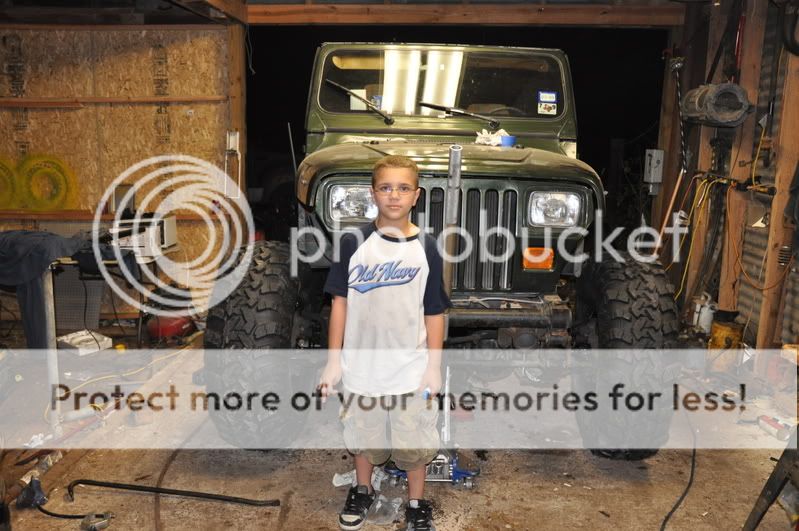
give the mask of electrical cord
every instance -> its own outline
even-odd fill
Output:
[[[766,130],[765,126],[761,126],[761,132],[757,146],[756,151],[755,157],[752,163],[751,174],[751,181],[753,186],[757,186],[756,179],[756,171],[760,153]]]
[[[692,249],[693,239],[694,234],[692,234],[691,247],[689,247],[689,254],[687,258],[680,289],[675,296],[674,299],[677,300],[683,289],[682,283],[684,282],[685,277],[685,273],[687,270],[690,259]],[[739,142],[733,161],[730,168],[734,168],[737,163],[740,153],[741,146]],[[740,133],[741,135],[740,128],[735,134],[735,136],[732,141],[734,142]],[[717,177],[714,183],[718,183],[724,179]],[[730,179],[730,175],[728,173],[727,177],[728,181]],[[709,172],[705,172],[707,175],[713,175]],[[703,259],[704,261],[704,254]],[[728,221],[728,215],[727,218]]]
[[[122,325],[115,304],[114,300],[115,296],[113,292],[110,292],[110,297],[111,303],[115,318],[116,323],[123,335],[123,336],[127,336],[127,332]]]
[[[719,237],[720,231],[723,226],[723,218],[726,213],[725,205],[723,199],[723,191],[717,187],[712,191],[711,204],[712,208],[708,224],[710,228],[710,236],[707,240],[703,251],[701,264],[699,270],[707,273],[701,276],[700,285],[695,291],[706,291],[717,292],[717,286],[711,286],[710,282],[718,281],[715,273],[721,253],[721,240]]]
[[[752,317],[755,304],[755,297],[752,297],[750,301],[750,306],[746,322],[741,335],[746,341],[746,334]],[[760,282],[765,268],[766,258],[769,253],[764,253],[763,257],[761,261],[760,269],[758,275],[758,282]]]
[[[36,508],[41,512],[49,516],[62,519],[82,519],[88,516],[88,514],[66,514],[53,512],[46,509],[40,505],[36,505]]]
[[[649,133],[659,124],[660,120],[658,118],[648,126],[639,134],[630,140],[626,140],[624,143],[625,146],[634,144],[635,142],[644,137]]]
[[[674,296],[674,300],[677,300],[682,293],[685,287],[685,282],[687,278],[687,275],[696,237],[697,231],[692,232],[688,253],[682,275],[679,289]],[[707,203],[704,201],[707,199],[708,193],[712,186],[718,183],[718,179],[711,181],[704,181],[707,183],[703,188],[700,195],[699,190],[697,190],[697,196],[699,196],[699,201],[696,206],[700,209],[698,215],[702,214],[703,208]]]
[[[756,281],[751,278],[742,263],[742,252],[739,251],[735,238],[730,238],[737,265],[739,266],[744,279],[751,286],[761,292],[767,291],[778,286],[783,282],[791,268],[793,257],[785,267],[783,272],[775,282],[768,286],[760,286]],[[728,188],[726,197],[728,206],[730,199],[730,193],[735,185],[731,184]],[[729,229],[729,220],[730,216],[727,216],[728,231]]]
[[[697,204],[697,200],[701,192],[707,181],[701,181],[697,187],[687,219],[690,225],[695,208]],[[682,203],[678,211],[682,211],[684,206],[685,201],[689,195],[690,187],[698,177],[694,177],[689,185],[689,190],[687,190]],[[681,252],[687,238],[687,233],[681,239],[678,251]],[[668,271],[675,263],[676,256],[673,256],[671,262],[666,266],[665,271]]]
[[[677,211],[683,211],[688,198],[691,194],[691,189],[693,186],[699,179],[703,172],[699,172],[694,175],[689,182],[683,195],[681,200],[680,205]],[[665,247],[666,243],[670,240],[672,234],[666,234],[663,239],[663,243],[661,244],[661,248]],[[673,257],[672,258],[672,264],[673,262]],[[672,266],[670,264],[668,267]]]
[[[84,293],[83,318],[83,322],[84,328],[91,336],[94,340],[98,348],[98,351],[103,350],[99,342],[92,331],[89,330],[87,324],[87,314],[88,298],[88,294],[85,280],[81,279],[80,278]]]
[[[245,48],[247,56],[247,63],[248,69],[251,75],[255,75],[257,73],[253,67],[253,46],[251,41],[250,32],[250,24],[245,23]]]
[[[114,378],[124,378],[138,373],[145,370],[158,362],[171,358],[180,354],[189,349],[189,345],[170,354],[155,359],[143,366],[132,371],[120,374],[107,375],[89,380],[80,384],[71,390],[73,393],[78,390],[90,384]],[[49,413],[49,401],[48,404],[45,408],[44,413],[44,417],[45,421],[48,421]]]
[[[696,441],[696,433],[691,423],[687,412],[683,410],[690,429],[691,430],[693,447],[692,449],[690,473],[688,481],[683,491],[671,509],[666,515],[663,520],[660,527],[660,531],[665,531],[667,524],[671,518],[676,512],[687,496],[693,484],[695,475],[697,446]]]

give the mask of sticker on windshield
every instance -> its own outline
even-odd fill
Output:
[[[552,103],[538,102],[538,114],[549,115],[557,115],[557,103]]]
[[[557,115],[557,103],[558,99],[557,92],[551,91],[538,91],[538,107],[537,112],[541,115]]]
[[[557,93],[550,91],[538,91],[538,103],[557,103]]]

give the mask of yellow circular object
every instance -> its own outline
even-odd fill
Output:
[[[23,202],[26,207],[35,210],[56,210],[69,208],[69,198],[74,195],[76,186],[75,177],[61,162],[45,157],[29,157],[20,164],[17,173],[19,177],[19,191]]]
[[[16,203],[16,174],[12,165],[8,164],[6,161],[0,160],[0,209],[14,208],[18,206]]]

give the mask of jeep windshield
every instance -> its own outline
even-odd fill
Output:
[[[564,111],[563,78],[559,62],[549,54],[515,50],[498,51],[475,51],[453,48],[388,46],[384,49],[338,49],[325,56],[322,77],[323,81],[319,89],[319,104],[326,111],[336,113],[372,113],[361,97],[389,115],[406,116],[444,116],[448,114],[443,108],[454,108],[493,118],[509,117],[546,119],[559,117]],[[359,98],[333,87],[330,82],[346,87]],[[419,104],[420,102],[433,104],[439,108]]]

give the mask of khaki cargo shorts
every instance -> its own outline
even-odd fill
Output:
[[[434,458],[440,449],[440,441],[437,427],[438,407],[438,400],[425,400],[419,393],[412,393],[379,397],[368,397],[351,393],[344,393],[340,416],[344,430],[344,439],[347,449],[355,455],[363,455],[374,465],[382,465],[391,457],[399,469],[411,470],[424,466]]]

